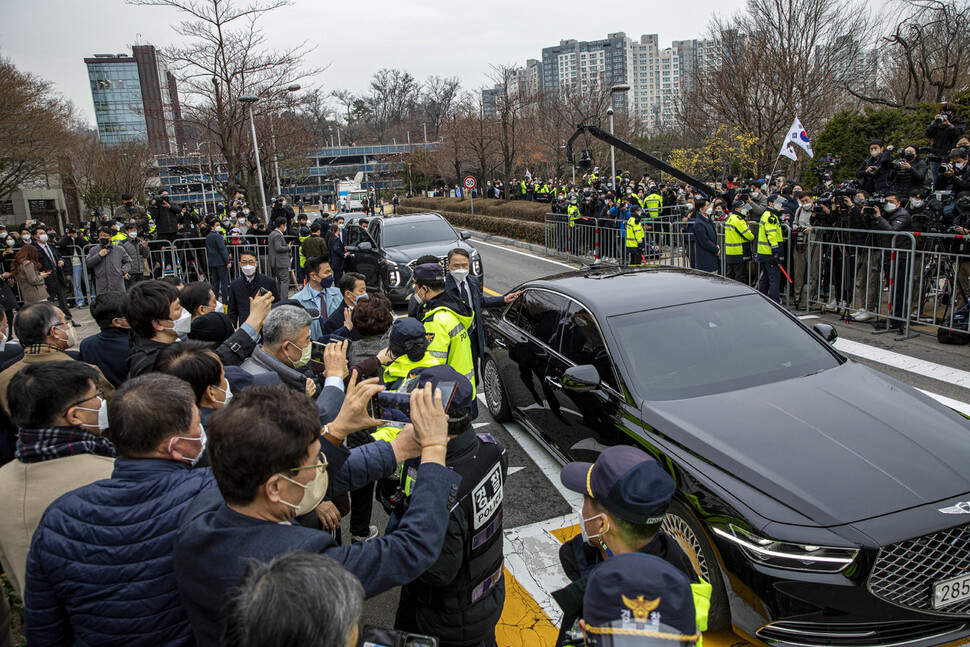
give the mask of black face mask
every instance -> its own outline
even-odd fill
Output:
[[[106,247],[110,246],[111,242],[111,240],[106,238],[100,238],[99,241],[100,242],[102,246]]]
[[[908,152],[904,154],[904,158],[908,161],[913,161],[917,156],[913,153],[908,153]]]

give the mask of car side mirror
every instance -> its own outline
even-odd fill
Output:
[[[838,338],[838,333],[834,326],[823,323],[818,323],[813,326],[814,333],[815,332],[827,342],[831,344],[835,342]]]
[[[470,232],[466,230],[462,230],[460,233],[460,238],[463,240],[467,240],[471,238],[471,232]]]
[[[357,250],[366,252],[368,251],[372,251],[373,245],[369,242],[364,242],[358,243]]]
[[[568,368],[563,374],[562,381],[562,386],[564,390],[576,392],[587,392],[599,389],[601,382],[597,369],[591,365],[580,365]]]

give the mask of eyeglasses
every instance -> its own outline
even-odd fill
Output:
[[[103,401],[104,399],[104,391],[101,389],[97,389],[96,393],[93,396],[89,396],[83,399],[69,405],[66,410],[81,404],[88,401],[93,398],[96,397]]]
[[[321,451],[318,456],[319,462],[314,464],[309,465],[290,469],[287,471],[294,472],[298,472],[303,470],[312,469],[326,469],[329,463],[323,451]]]

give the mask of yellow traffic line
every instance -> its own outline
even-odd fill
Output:
[[[506,599],[502,615],[496,628],[496,642],[501,647],[522,647],[526,646],[547,647],[554,647],[558,632],[557,626],[538,605],[519,582],[505,569]],[[751,643],[729,629],[713,633],[705,633],[703,637],[705,647],[754,647]],[[565,543],[580,533],[579,524],[548,531],[560,542]]]
[[[492,296],[502,296],[501,294],[490,289],[486,287],[483,287],[483,291],[488,294]]]

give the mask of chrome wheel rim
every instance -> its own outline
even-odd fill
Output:
[[[498,375],[497,370],[493,361],[490,360],[486,362],[483,378],[489,408],[493,415],[501,409],[501,388]]]
[[[705,581],[710,582],[708,568],[698,538],[688,524],[681,517],[668,513],[662,525],[663,531],[678,543],[693,564],[695,570]]]

